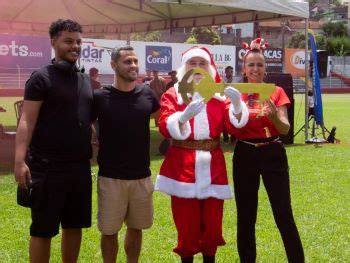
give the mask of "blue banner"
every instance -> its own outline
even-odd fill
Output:
[[[315,120],[317,125],[322,125],[324,124],[323,117],[323,112],[322,101],[320,83],[318,67],[317,55],[316,44],[314,34],[312,34],[309,30],[308,34],[311,46],[312,56],[313,61],[312,70],[312,80],[313,88],[315,103],[315,108],[314,106],[315,112]]]
[[[147,70],[156,70],[162,72],[168,72],[172,70],[172,48],[168,46],[146,46],[146,60],[145,64]]]

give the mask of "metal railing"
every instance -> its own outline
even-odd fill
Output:
[[[33,71],[37,69],[38,68],[19,68],[21,67],[13,68],[4,68],[0,67],[0,88],[24,88],[25,83],[30,76]]]
[[[349,77],[350,79],[350,56],[331,56],[330,58],[332,63],[331,66],[331,71],[343,75],[341,76]]]

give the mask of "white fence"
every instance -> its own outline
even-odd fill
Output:
[[[330,57],[331,61],[331,71],[342,75],[348,77],[350,77],[350,56],[336,57],[338,56],[332,56]]]

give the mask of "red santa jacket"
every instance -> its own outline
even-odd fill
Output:
[[[167,152],[165,159],[162,165],[156,181],[155,189],[168,194],[184,198],[194,198],[203,199],[211,197],[219,199],[227,199],[233,196],[232,190],[228,183],[225,161],[221,147],[219,147],[211,151],[194,150],[176,147],[171,146]],[[199,140],[219,138],[224,128],[225,119],[225,115],[229,107],[227,107],[228,102],[224,96],[216,95],[206,103],[205,108],[191,120],[184,124],[185,128],[181,133],[178,121],[180,116],[186,107],[177,91],[177,84],[162,95],[159,122],[159,129],[164,137],[179,140]]]

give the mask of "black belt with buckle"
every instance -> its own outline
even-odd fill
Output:
[[[260,139],[244,140],[239,140],[239,141],[249,145],[251,145],[255,147],[259,147],[266,146],[271,144],[280,143],[280,139],[277,135],[277,137],[273,137],[264,139]]]

